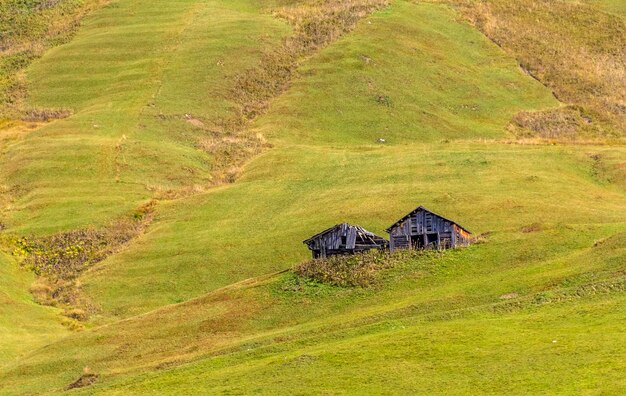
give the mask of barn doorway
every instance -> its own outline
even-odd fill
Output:
[[[425,235],[425,249],[439,249],[440,240],[439,235],[439,233],[428,233],[426,234]]]
[[[440,240],[438,233],[426,233],[423,234],[411,236],[411,247],[414,249],[439,249]]]
[[[414,249],[423,249],[425,245],[426,239],[425,240],[425,235],[421,234],[423,235],[415,235],[411,236],[411,248]]]

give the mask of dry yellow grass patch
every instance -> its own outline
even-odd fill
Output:
[[[561,108],[534,113],[530,112],[519,113],[512,121],[512,130],[521,137],[537,136],[547,138],[626,137],[626,28],[621,18],[604,12],[590,5],[560,0],[490,0],[480,1],[454,0],[453,4],[457,5],[466,18],[497,44],[517,58],[524,71],[553,90],[556,97],[567,105]]]

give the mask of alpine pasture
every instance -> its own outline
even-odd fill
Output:
[[[30,45],[41,49],[22,64],[0,69],[8,93],[0,130],[0,394],[588,394],[623,394],[626,390],[626,295],[626,157],[623,122],[614,110],[604,112],[598,103],[619,103],[624,94],[601,79],[618,72],[625,50],[611,45],[624,31],[624,14],[619,2],[544,0],[534,19],[519,14],[518,3],[505,1],[476,9],[464,1],[356,0],[352,1],[270,0],[84,1],[60,14],[81,20],[58,42],[40,42],[38,32],[4,44],[3,62]],[[370,287],[339,287],[300,277],[290,269],[311,256],[302,240],[341,221],[358,224],[377,234],[419,204],[457,220],[473,232],[477,242],[464,249],[404,253],[378,271]],[[106,254],[88,260],[62,285],[28,269],[29,241],[67,240],[68,248],[85,250],[75,231],[107,236],[122,225],[137,224],[130,237],[116,244],[101,236]],[[557,22],[581,6],[585,22],[612,21],[597,28],[611,63],[592,67],[578,58],[589,48],[583,32]],[[553,53],[529,54],[520,50],[535,24],[553,32],[563,46],[581,49],[561,63]],[[552,73],[562,67],[564,77],[589,72],[581,83]],[[40,292],[52,296],[45,306],[36,298]],[[538,35],[536,48],[546,48]]]

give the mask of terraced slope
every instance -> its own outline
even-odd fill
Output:
[[[147,231],[118,253],[95,265],[79,277],[85,293],[101,310],[83,331],[64,336],[54,325],[12,356],[23,356],[0,369],[0,391],[9,394],[61,393],[85,372],[97,380],[82,393],[139,394],[234,393],[472,393],[535,393],[624,392],[623,322],[626,261],[626,197],[623,178],[624,148],[618,141],[611,145],[521,144],[506,129],[517,112],[562,107],[549,90],[520,70],[515,60],[465,22],[453,8],[442,4],[398,0],[359,23],[355,30],[301,61],[287,91],[272,101],[267,113],[248,125],[249,135],[262,134],[271,146],[247,165],[237,182],[212,188],[212,158],[196,144],[212,132],[209,121],[233,110],[229,95],[236,75],[255,64],[290,31],[286,24],[251,2],[197,2],[189,0],[166,4],[119,1],[91,16],[71,44],[57,48],[28,70],[33,102],[43,106],[72,106],[76,114],[30,133],[12,131],[16,137],[4,146],[6,183],[25,187],[11,190],[14,204],[5,214],[9,232],[42,234],[89,225],[103,226],[151,197],[178,199],[160,201]],[[309,255],[300,240],[338,221],[358,222],[376,233],[419,203],[458,220],[483,239],[469,249],[408,257],[400,266],[381,272],[374,288],[343,289],[306,281],[283,271]]]
[[[7,254],[2,256],[2,340],[0,346],[2,365],[20,354],[28,353],[45,343],[71,333],[60,324],[77,325],[54,309],[36,305],[29,291],[34,278],[27,270],[19,267],[9,256],[15,249],[13,242],[19,235],[48,234],[88,225],[96,227],[133,214],[137,206],[166,187],[150,185],[147,174],[151,174],[168,185],[192,189],[199,179],[205,186],[211,178],[210,157],[196,147],[198,136],[207,134],[191,124],[182,111],[192,113],[198,117],[224,113],[228,107],[228,76],[253,65],[259,58],[265,44],[277,43],[280,37],[289,32],[287,26],[246,1],[216,8],[216,4],[189,2],[161,3],[115,2],[85,19],[75,40],[50,51],[27,70],[29,87],[29,107],[43,109],[69,109],[74,113],[71,117],[47,123],[15,120],[2,121],[0,135],[0,205],[0,241]],[[176,94],[175,89],[185,92],[186,103]],[[183,178],[176,181],[172,174],[180,171]],[[170,172],[167,163],[178,169]],[[224,35],[231,30],[239,35]],[[197,98],[205,99],[204,106]]]
[[[91,225],[101,225],[128,213],[159,191],[210,183],[211,156],[197,148],[199,137],[207,133],[187,121],[185,113],[199,117],[223,114],[227,107],[228,76],[254,64],[258,60],[264,45],[275,43],[288,30],[285,24],[268,15],[259,15],[259,8],[246,1],[231,2],[227,5],[217,2],[176,1],[166,3],[117,1],[86,20],[80,34],[70,43],[50,51],[27,71],[30,101],[33,106],[48,108],[71,108],[75,116],[46,125],[17,142],[3,158],[3,175],[6,184],[14,186],[16,202],[7,223],[20,233],[47,233]]]
[[[269,136],[274,148],[248,165],[245,174],[235,185],[162,206],[152,230],[137,244],[90,273],[85,279],[86,288],[111,310],[133,314],[168,303],[179,302],[241,279],[283,269],[309,255],[300,242],[313,231],[343,220],[362,223],[379,232],[402,212],[419,202],[437,206],[443,204],[452,216],[476,204],[476,196],[470,193],[481,176],[500,168],[508,175],[515,161],[531,162],[534,150],[524,151],[514,161],[505,148],[503,154],[487,153],[493,149],[475,143],[477,138],[504,134],[504,127],[516,110],[556,104],[547,91],[518,70],[514,62],[468,26],[456,23],[452,11],[442,6],[398,4],[377,14],[351,34],[306,63],[289,91],[274,102],[270,112],[256,122],[254,130]],[[418,55],[420,47],[429,45],[435,36],[448,49],[464,36],[463,51],[449,53],[453,56],[436,61],[443,54]],[[474,141],[470,143],[439,143],[455,136]],[[466,223],[475,229],[482,222],[468,214]],[[406,37],[388,40],[392,32],[406,30]],[[473,78],[478,72],[488,76],[478,84]],[[494,187],[483,187],[497,191],[498,177],[492,174]],[[389,105],[378,101],[380,95],[389,97]],[[385,146],[375,144],[378,137],[388,140]],[[127,298],[141,293],[141,301]],[[437,106],[444,94],[447,102]],[[330,98],[322,105],[322,94]]]

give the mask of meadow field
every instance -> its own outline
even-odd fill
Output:
[[[520,13],[524,2],[483,2],[484,9],[465,1],[358,0],[329,3],[309,0],[151,1],[77,2],[71,10],[81,23],[60,45],[49,44],[20,69],[1,69],[6,81],[20,81],[20,99],[9,105],[0,132],[0,394],[565,394],[621,394],[626,392],[626,158],[623,110],[624,10],[620,2],[545,0],[536,3],[535,19]],[[477,243],[454,251],[404,253],[393,267],[380,270],[372,287],[338,287],[298,277],[290,269],[311,256],[302,240],[339,222],[357,223],[382,236],[386,227],[419,204],[453,219],[473,232]],[[74,259],[72,272],[34,265],[38,255],[61,265]],[[581,20],[560,24],[574,11]],[[597,57],[593,64],[586,57],[593,48]],[[95,241],[101,251],[88,251]]]

